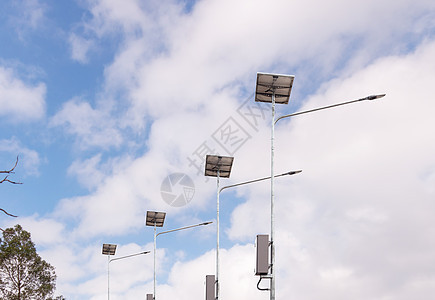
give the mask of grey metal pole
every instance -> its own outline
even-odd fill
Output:
[[[153,291],[153,300],[157,299],[156,298],[156,223],[154,223],[154,252],[153,250],[154,256],[154,274]]]
[[[110,267],[110,255],[108,255],[108,265],[107,269],[108,275],[108,300],[110,300],[110,277],[109,279],[110,273],[109,269]]]
[[[220,192],[219,188],[220,184],[220,173],[218,168],[217,173],[217,239],[216,258],[216,300],[220,299],[219,298],[219,233],[220,235],[219,228],[219,196]]]
[[[270,296],[270,300],[275,300],[275,261],[275,257],[274,232],[274,138],[275,116],[275,91],[273,91],[272,96],[272,117],[271,140],[271,242],[271,269],[270,267],[271,273],[271,283]]]

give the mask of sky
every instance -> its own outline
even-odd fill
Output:
[[[115,258],[153,249],[153,228],[145,226],[146,211],[166,211],[166,220],[160,232],[208,221],[214,224],[161,235],[157,238],[157,298],[162,299],[205,299],[205,276],[215,274],[216,224],[216,178],[204,176],[204,161],[207,154],[235,157],[230,177],[219,180],[222,187],[270,175],[271,106],[253,101],[257,72],[295,75],[289,103],[276,105],[276,116],[297,112],[378,94],[387,94],[382,100],[366,101],[285,119],[278,122],[275,129],[275,174],[302,169],[300,174],[275,179],[276,299],[426,300],[435,290],[435,128],[433,87],[435,80],[435,2],[431,0],[324,1],[258,0],[152,0],[148,1],[82,0],[69,1],[7,0],[0,2],[0,171],[12,168],[18,156],[18,164],[10,179],[24,184],[15,185],[5,182],[0,185],[0,207],[19,217],[0,216],[1,229],[20,224],[31,233],[39,254],[57,270],[57,294],[69,299],[107,299],[108,258],[101,253],[102,243],[118,244]],[[270,233],[270,181],[224,190],[220,195],[220,299],[269,300],[268,292],[256,290],[258,279],[255,275],[255,235]],[[153,291],[153,252],[110,262],[110,299],[142,299]]]

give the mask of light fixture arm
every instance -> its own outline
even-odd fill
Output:
[[[219,193],[226,189],[239,186],[248,184],[262,181],[267,180],[271,178],[271,176],[267,176],[269,177],[265,177],[257,179],[244,182],[226,186],[222,187],[219,191]],[[295,171],[291,171],[287,172],[277,175],[274,176],[274,178],[282,177],[282,176],[298,174],[298,173],[302,172],[302,170],[299,170]]]
[[[109,260],[109,264],[110,262],[122,259],[131,257],[140,255],[145,254],[147,254],[151,252],[149,251],[145,251],[138,253],[125,256],[111,259]]]
[[[299,115],[317,111],[331,108],[344,105],[367,100],[373,100],[381,98],[385,96],[387,94],[380,94],[378,95],[373,95],[358,99],[345,102],[326,106],[314,109],[298,112],[281,116],[274,121],[275,124],[280,120],[285,118]]]
[[[172,232],[178,231],[195,227],[201,226],[208,225],[214,222],[210,221],[208,222],[204,222],[199,224],[187,226],[171,230],[160,232],[156,234],[156,237],[160,235]]]

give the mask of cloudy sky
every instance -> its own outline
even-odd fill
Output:
[[[276,106],[278,116],[386,92],[387,96],[376,101],[367,101],[279,121],[276,127],[275,172],[303,169],[300,174],[275,180],[276,230],[276,294],[279,299],[427,300],[435,291],[435,107],[433,88],[435,81],[435,2],[431,0],[323,1],[189,0],[78,0],[74,1],[8,0],[0,3],[0,171],[12,168],[18,155],[20,163],[9,178],[23,185],[0,184],[0,206],[19,218],[0,215],[0,227],[6,228],[18,223],[31,233],[40,255],[57,269],[57,294],[70,299],[107,299],[107,257],[101,254],[102,243],[118,244],[117,257],[153,249],[153,229],[143,224],[147,210],[167,212],[163,231],[216,219],[216,179],[203,177],[205,154],[235,156],[231,178],[220,180],[223,186],[270,175],[270,104],[253,102],[257,71],[295,75],[290,103]],[[256,289],[254,240],[257,234],[270,233],[270,183],[264,182],[226,190],[221,194],[221,254],[220,279],[222,299],[268,300],[269,294]],[[159,236],[157,256],[157,294],[160,299],[204,299],[206,275],[215,273],[216,222],[212,225]],[[142,299],[153,290],[153,253],[110,262],[110,291],[112,299]],[[178,177],[181,173],[192,182],[168,185],[168,180]],[[187,195],[185,203],[171,203],[170,196]]]

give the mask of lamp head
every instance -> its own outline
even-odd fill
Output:
[[[385,94],[380,94],[378,95],[372,95],[365,98],[368,100],[373,100],[381,98],[387,95]]]
[[[102,254],[105,255],[115,255],[117,246],[116,244],[103,244],[102,250]]]
[[[286,175],[294,175],[302,172],[302,170],[298,170],[296,171],[291,171],[286,173]]]

